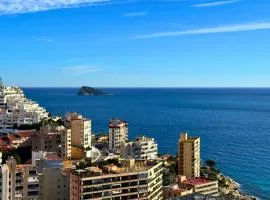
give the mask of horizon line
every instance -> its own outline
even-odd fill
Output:
[[[192,86],[180,87],[182,86],[176,87],[172,86],[166,87],[167,86],[161,87],[157,86],[151,87],[138,87],[134,86],[126,87],[116,87],[118,86],[113,87],[105,86],[95,86],[91,88],[95,88],[114,89],[270,89],[270,86],[230,86],[220,86],[216,87],[212,86]],[[28,86],[23,86],[19,88],[34,89],[76,89],[81,88],[81,86],[77,86],[63,87],[64,86],[55,87],[41,86],[37,87],[33,86],[34,87]]]

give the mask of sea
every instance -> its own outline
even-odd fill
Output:
[[[108,133],[108,121],[112,118],[118,118],[128,121],[129,125],[129,138],[133,140],[136,136],[145,135],[155,138],[158,143],[160,153],[165,154],[176,154],[179,135],[182,131],[187,131],[191,136],[201,136],[201,152],[202,160],[213,159],[218,163],[218,166],[223,173],[235,179],[241,186],[241,190],[262,200],[270,200],[270,89],[260,89],[240,88],[236,89],[226,88],[216,89],[218,88],[102,88],[103,92],[113,93],[113,95],[107,96],[77,96],[78,88],[24,88],[25,95],[38,103],[54,115],[63,115],[68,112],[77,112],[92,120],[92,129],[94,133]]]

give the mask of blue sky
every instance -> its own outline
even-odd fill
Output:
[[[100,87],[263,87],[270,87],[270,0],[264,0],[148,0],[6,0],[0,0],[0,75],[6,84],[36,87],[50,87],[77,86],[86,85]]]

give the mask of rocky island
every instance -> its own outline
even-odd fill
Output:
[[[77,94],[80,96],[98,96],[107,95],[111,95],[111,94],[103,92],[103,91],[90,87],[86,86],[82,86],[79,90]]]

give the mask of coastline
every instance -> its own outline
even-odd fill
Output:
[[[239,189],[237,189],[241,195],[244,195],[245,193],[245,190],[242,190],[241,186],[243,185],[235,181],[235,186]],[[260,199],[258,198],[256,197],[256,199]],[[249,192],[246,193],[249,194]],[[252,197],[251,195],[250,197]],[[244,186],[244,183],[243,184]],[[245,196],[246,196],[247,195],[245,195]]]
[[[225,175],[221,173],[219,176],[219,181],[223,179],[227,181],[225,185],[227,186],[223,187],[219,185],[219,189],[221,193],[228,196],[230,198],[242,200],[260,200],[260,199],[256,197],[251,195],[247,195],[244,191],[241,190],[241,185],[240,183],[235,181],[232,177],[226,176]]]
[[[216,181],[218,185],[217,188],[218,189],[217,196],[214,196],[213,199],[236,200],[260,200],[259,198],[246,192],[241,189],[241,183],[238,182],[233,178],[222,173],[219,169],[215,167],[215,161],[211,160],[207,160],[206,162],[205,160],[206,165],[201,165],[201,177],[203,177],[209,180],[210,181]],[[163,160],[165,169],[165,173],[164,175],[168,178],[164,179],[164,186],[171,186],[175,184],[176,177],[178,176],[177,164],[178,160],[173,154],[163,154],[165,155],[160,155],[160,159]],[[208,167],[207,165],[208,162]]]

